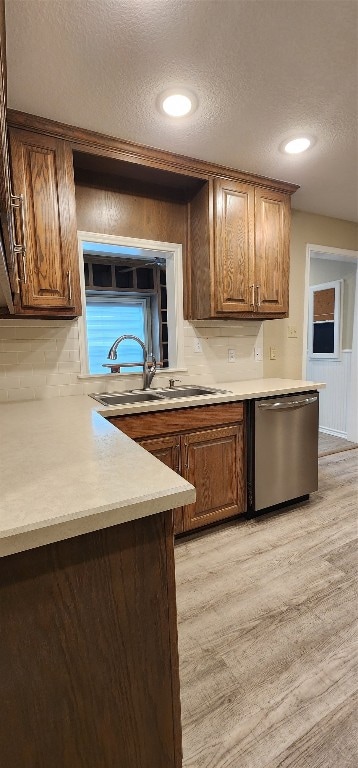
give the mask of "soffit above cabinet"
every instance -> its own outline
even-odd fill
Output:
[[[75,183],[98,183],[103,187],[134,194],[148,195],[152,198],[166,199],[185,203],[194,196],[205,182],[205,180],[198,178],[132,162],[82,152],[74,151],[73,156],[75,179]]]

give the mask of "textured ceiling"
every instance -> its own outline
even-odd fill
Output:
[[[357,220],[357,1],[351,0],[8,0],[6,5],[9,106],[71,124],[242,169],[298,183],[301,187],[292,200],[295,208],[351,220]],[[158,113],[155,98],[163,90],[180,84],[194,90],[200,102],[196,113],[177,122]],[[313,148],[301,156],[286,156],[278,149],[282,142],[298,134],[310,134],[317,140]]]

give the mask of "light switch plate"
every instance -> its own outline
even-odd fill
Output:
[[[229,348],[228,351],[228,361],[229,363],[233,363],[236,362],[236,350],[231,348]]]
[[[193,342],[193,347],[194,353],[201,353],[202,351],[201,341],[197,338],[195,338]]]
[[[274,347],[270,347],[270,360],[276,360],[276,348]]]
[[[254,350],[254,358],[256,362],[262,362],[263,360],[263,351],[262,347],[255,347]]]

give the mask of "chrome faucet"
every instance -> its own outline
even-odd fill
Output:
[[[110,367],[112,372],[120,372],[121,367],[134,367],[139,366],[143,367],[143,390],[149,389],[157,369],[157,363],[155,358],[152,354],[151,359],[148,362],[148,351],[141,339],[134,335],[124,334],[116,339],[109,351],[107,359],[114,361],[117,359],[117,349],[122,340],[129,339],[136,341],[141,347],[143,351],[143,362],[120,363],[108,364],[103,364],[103,367]]]

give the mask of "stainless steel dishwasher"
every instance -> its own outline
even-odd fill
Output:
[[[249,424],[248,498],[249,514],[293,500],[303,499],[318,488],[318,418],[319,396],[317,391],[255,400],[250,403],[248,420]]]

